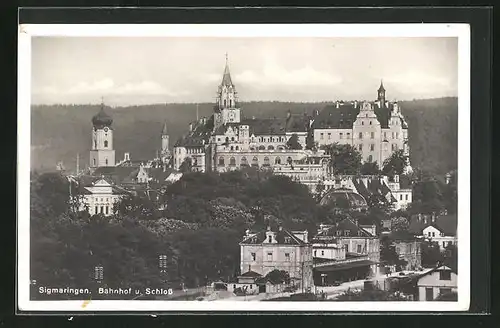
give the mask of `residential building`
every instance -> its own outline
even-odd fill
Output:
[[[305,290],[313,287],[312,267],[313,263],[312,252],[312,246],[308,240],[308,232],[295,232],[289,231],[280,227],[274,230],[269,227],[266,231],[262,231],[255,233],[247,231],[243,240],[240,244],[241,256],[241,272],[253,271],[263,276],[275,269],[287,271],[294,282]]]
[[[104,179],[100,179],[87,186],[80,186],[80,194],[82,198],[80,206],[81,211],[87,210],[90,215],[103,214],[104,216],[108,216],[114,214],[114,206],[121,198],[127,194],[126,190],[114,186]]]
[[[457,214],[437,215],[423,215],[416,215],[411,218],[409,231],[413,233],[421,239],[433,242],[437,242],[442,252],[449,244],[457,245],[457,237],[456,233],[457,229]]]
[[[346,281],[364,279],[371,277],[379,273],[380,251],[380,243],[377,236],[362,228],[350,219],[347,218],[335,225],[320,225],[317,235],[312,239],[314,263],[314,280],[316,285],[327,285],[337,281]]]
[[[429,271],[421,276],[420,277],[417,282],[418,292],[418,297],[419,301],[432,301],[436,299],[439,295],[447,294],[451,292],[457,292],[457,282],[458,278],[457,273],[450,268],[446,266],[441,266]]]

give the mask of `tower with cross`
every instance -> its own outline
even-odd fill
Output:
[[[113,147],[113,130],[112,126],[113,120],[110,115],[107,114],[104,109],[104,98],[101,98],[101,106],[100,110],[92,119],[92,141],[90,153],[90,168],[95,169],[98,167],[115,167],[115,151]]]
[[[218,128],[218,127],[227,123],[240,123],[241,115],[237,103],[237,94],[235,86],[232,81],[228,61],[228,55],[226,51],[225,58],[225,67],[221,83],[218,87],[214,117],[214,130]]]

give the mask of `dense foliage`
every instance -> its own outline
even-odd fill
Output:
[[[349,175],[355,175],[360,173],[362,162],[361,163],[362,158],[361,154],[352,146],[347,144],[332,143],[334,144],[324,145],[321,148],[327,152],[325,153],[331,157],[329,163],[331,169],[334,174]]]

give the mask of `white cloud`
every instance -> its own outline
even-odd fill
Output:
[[[235,75],[234,82],[248,84],[270,86],[331,86],[336,85],[342,82],[342,78],[328,73],[316,70],[309,65],[299,69],[293,70],[287,70],[274,63],[266,63],[262,72],[258,72],[247,70],[239,74]]]
[[[191,93],[183,90],[179,91],[171,90],[154,81],[145,81],[134,83],[116,84],[111,78],[108,78],[91,82],[80,82],[75,85],[71,86],[64,90],[62,90],[54,86],[47,86],[34,90],[34,94],[50,96],[57,95],[64,96],[93,95],[114,95],[118,96],[141,95],[161,95],[173,97],[188,95]]]
[[[384,78],[384,82],[388,81],[387,82],[395,86],[396,88],[404,90],[412,90],[413,93],[432,93],[437,90],[442,91],[446,91],[455,90],[457,86],[453,86],[451,81],[449,77],[444,77],[431,74],[421,71],[414,71],[408,71],[402,74],[386,78]]]

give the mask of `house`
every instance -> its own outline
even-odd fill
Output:
[[[423,215],[419,214],[411,217],[409,231],[413,233],[421,239],[433,242],[437,242],[442,252],[449,244],[457,245],[457,238],[456,234],[457,228],[457,214],[437,215]]]
[[[450,268],[446,266],[440,266],[427,272],[418,278],[417,284],[418,292],[418,301],[432,301],[436,299],[439,295],[447,294],[451,292],[457,292],[457,273]]]
[[[241,272],[248,271],[253,271],[263,276],[276,269],[287,271],[291,279],[298,282],[299,288],[307,289],[313,287],[313,282],[312,267],[313,263],[312,252],[312,245],[309,243],[307,231],[296,233],[279,227],[273,230],[269,226],[267,230],[254,233],[247,230],[243,240],[240,244],[241,256],[240,255],[241,267]]]
[[[129,193],[125,190],[113,185],[103,178],[102,178],[94,182],[89,186],[81,186],[79,192],[82,197],[80,208],[81,211],[87,210],[90,215],[102,214],[106,216],[112,215],[114,212],[114,205],[124,196]]]
[[[337,281],[346,281],[364,279],[375,275],[379,272],[380,252],[380,243],[378,237],[371,233],[374,229],[369,225],[369,231],[362,228],[355,222],[347,218],[335,225],[320,225],[317,235],[312,239],[314,264],[314,280],[316,285],[327,285]]]
[[[235,290],[239,289],[247,295],[251,295],[266,291],[266,287],[265,282],[261,282],[263,277],[260,273],[250,270],[237,277],[237,282],[229,283],[227,285],[227,290],[231,292],[235,292]]]

